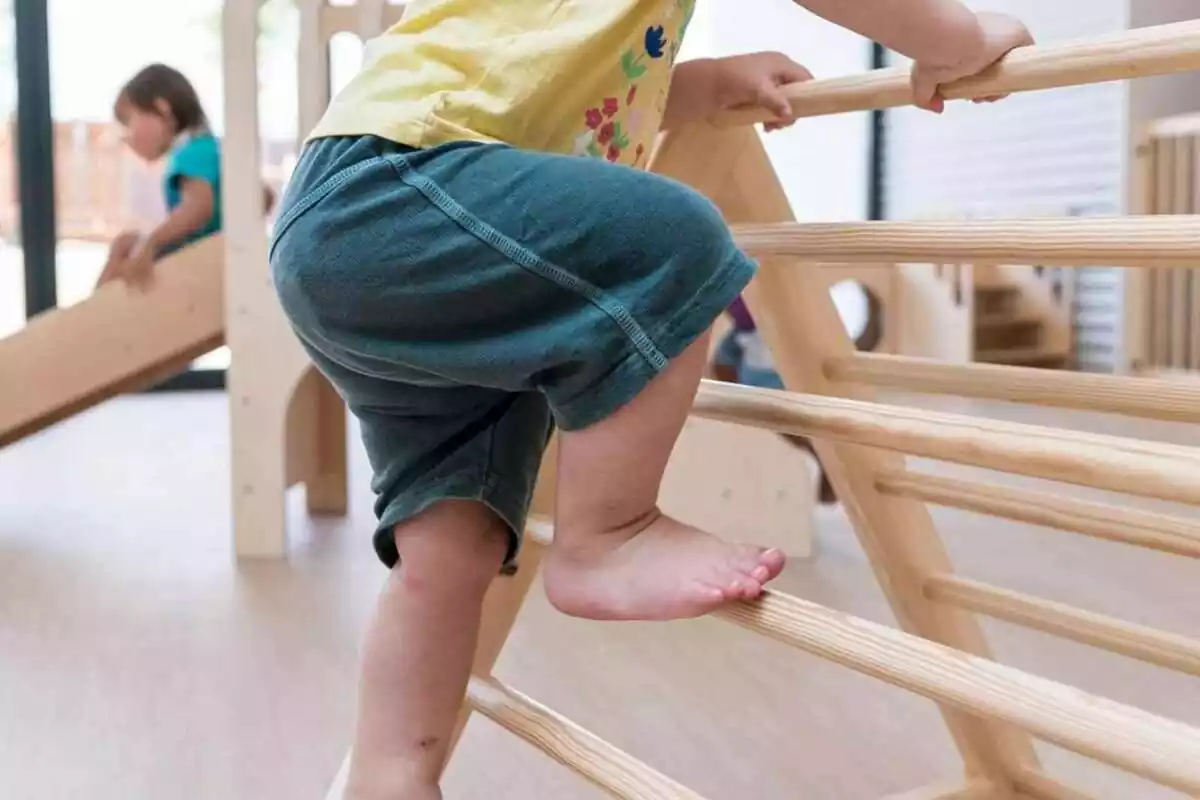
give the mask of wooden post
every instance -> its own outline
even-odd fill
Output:
[[[309,507],[316,511],[343,513],[346,505],[345,414],[320,376],[309,376],[312,366],[288,326],[274,292],[267,261],[267,233],[262,221],[262,186],[258,117],[258,2],[230,2],[224,8],[225,96],[227,129],[223,145],[223,196],[226,242],[226,340],[234,355],[228,374],[232,451],[232,478],[235,548],[240,557],[282,557],[286,552],[285,491],[295,481],[309,482]]]
[[[817,452],[851,520],[902,629],[979,656],[989,655],[980,628],[972,615],[933,604],[923,594],[924,579],[953,570],[923,502],[881,495],[875,487],[875,475],[903,467],[902,457],[827,441],[817,441]],[[777,259],[762,262],[760,272],[747,291],[747,301],[775,357],[777,368],[788,390],[870,399],[869,390],[830,383],[821,366],[829,359],[850,357],[854,351],[825,285],[815,267]],[[708,125],[698,125],[664,136],[651,167],[706,194],[716,203],[730,224],[795,221],[793,212],[756,131],[749,127],[721,129]],[[1012,797],[1013,774],[1037,766],[1030,738],[943,707],[943,713],[966,764],[968,777],[984,779],[996,788],[997,797]]]

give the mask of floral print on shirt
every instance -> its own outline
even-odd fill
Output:
[[[584,128],[575,140],[574,153],[607,160],[614,163],[625,161],[637,168],[646,155],[646,144],[657,132],[657,124],[665,110],[669,77],[655,98],[644,97],[645,92],[639,92],[639,83],[651,70],[672,69],[694,10],[694,0],[673,0],[669,22],[678,22],[670,34],[664,24],[648,26],[640,40],[620,55],[619,63],[622,91],[601,99],[584,112]],[[646,121],[653,118],[656,130],[646,131]],[[653,102],[654,112],[647,115],[644,105]]]

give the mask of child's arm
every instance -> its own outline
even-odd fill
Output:
[[[976,13],[956,0],[796,0],[799,5],[838,25],[854,31],[910,58],[915,62],[913,73],[914,102],[920,107],[940,111],[943,103],[938,94],[938,86],[978,73],[1015,48],[1033,44],[1033,39],[1023,24],[1008,15],[984,12]]]
[[[137,283],[148,278],[158,254],[170,245],[203,228],[211,218],[215,207],[215,197],[212,185],[205,180],[180,178],[180,202],[164,221],[157,226],[138,243],[129,259],[119,269],[126,280]]]
[[[154,255],[174,243],[203,228],[212,217],[215,205],[215,197],[212,185],[205,180],[180,178],[180,203],[167,218],[150,232],[143,243],[143,249],[148,249]]]
[[[661,125],[665,131],[710,118],[721,110],[748,105],[762,106],[774,112],[778,119],[764,126],[769,130],[785,127],[794,121],[790,102],[781,88],[789,84],[811,80],[813,76],[806,68],[780,53],[762,52],[729,57],[698,59],[680,63],[673,69],[667,104]]]

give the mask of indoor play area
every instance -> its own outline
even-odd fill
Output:
[[[469,685],[444,768],[445,798],[589,800],[1152,800],[1200,796],[1200,571],[1200,411],[1200,9],[1182,0],[1101,0],[1074,8],[1022,0],[967,3],[1021,15],[1037,39],[976,76],[943,86],[944,116],[915,111],[905,61],[790,4],[698,2],[689,58],[776,47],[827,68],[785,89],[798,120],[793,131],[763,133],[769,113],[750,107],[660,133],[645,166],[708,197],[760,271],[744,295],[757,330],[742,334],[718,320],[710,365],[670,459],[659,496],[663,511],[729,539],[781,549],[790,560],[762,596],[683,623],[592,622],[559,614],[541,591],[539,564],[554,540],[557,441],[552,439],[535,488],[520,569],[489,586]],[[345,81],[345,41],[368,42],[404,18],[404,4],[375,0],[227,0],[206,17],[220,46],[220,73],[195,81],[219,140],[221,230],[163,255],[143,281],[95,281],[114,233],[156,224],[159,171],[130,159],[107,121],[49,122],[50,73],[21,32],[45,1],[16,0],[18,81],[16,116],[45,111],[42,150],[27,118],[0,136],[7,195],[0,195],[0,391],[0,799],[342,800],[351,761],[362,636],[386,573],[370,547],[375,518],[371,471],[354,414],[302,349],[280,306],[267,264],[276,208],[301,145]],[[782,389],[719,370],[716,348],[731,340]],[[38,262],[67,276],[57,302],[36,308]],[[294,113],[294,142],[278,132],[280,107]],[[30,182],[39,164],[51,169],[49,186]],[[263,39],[284,29],[295,47]]]

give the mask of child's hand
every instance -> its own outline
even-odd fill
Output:
[[[130,285],[139,288],[146,289],[152,282],[154,261],[155,263],[157,249],[149,237],[145,237],[136,245],[128,258],[119,265],[119,274]]]
[[[1024,24],[1015,18],[1004,14],[988,12],[981,12],[977,15],[982,34],[982,43],[974,57],[951,66],[931,66],[919,63],[914,65],[911,75],[914,103],[918,107],[938,113],[943,112],[945,102],[939,91],[941,86],[977,74],[992,65],[1014,49],[1034,44],[1034,40]],[[1002,98],[1002,96],[980,98],[975,102],[993,102]]]
[[[764,128],[768,131],[778,130],[791,125],[797,120],[783,86],[813,79],[809,70],[781,53],[775,52],[762,52],[719,59],[713,87],[713,100],[718,111],[749,107],[763,107],[774,113],[777,120],[765,123]]]

